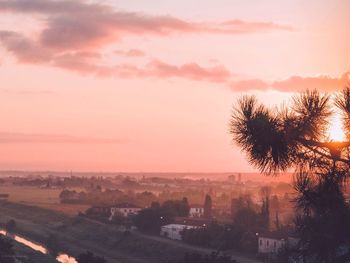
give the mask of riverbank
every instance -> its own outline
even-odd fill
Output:
[[[52,256],[45,254],[42,253],[29,248],[24,245],[14,241],[14,251],[17,257],[21,259],[21,262],[26,263],[58,263]]]
[[[80,217],[70,217],[60,213],[46,209],[20,204],[6,202],[0,204],[0,223],[2,225],[10,219],[15,219],[17,223],[17,232],[22,235],[34,241],[45,245],[49,235],[54,236],[57,241],[57,247],[61,250],[75,257],[87,250],[89,250],[98,255],[103,256],[110,262],[132,263],[165,262],[175,262],[183,258],[186,252],[193,252],[193,249],[175,245],[171,243],[155,240],[130,232],[126,232],[118,231],[116,227],[99,223]]]
[[[115,226],[102,223],[84,217],[74,216],[70,216],[51,210],[38,207],[15,203],[8,202],[4,202],[0,204],[0,226],[3,226],[10,219],[15,219],[17,223],[16,229],[17,233],[35,242],[46,245],[49,236],[54,237],[56,241],[55,247],[67,254],[77,258],[79,254],[88,250],[97,255],[105,257],[109,263],[176,263],[181,261],[186,253],[194,253],[208,254],[213,251],[210,249],[192,246],[181,242],[163,238],[158,236],[153,236],[145,235],[136,231],[121,231]],[[257,263],[258,261],[254,258],[232,253],[232,256],[237,259],[239,263]]]

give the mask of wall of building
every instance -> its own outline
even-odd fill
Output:
[[[283,239],[276,239],[263,237],[259,237],[259,243],[258,252],[261,253],[277,253],[285,244],[285,240]]]

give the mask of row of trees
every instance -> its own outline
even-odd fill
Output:
[[[157,202],[153,202],[150,208],[147,208],[140,211],[133,219],[134,224],[140,231],[145,232],[151,234],[159,234],[161,226],[172,223],[175,217],[179,216],[180,217],[184,217],[188,215],[189,211],[189,206],[187,198],[183,198],[182,200],[170,200],[165,202],[161,205]]]
[[[260,208],[255,207],[250,201],[250,199],[241,197],[239,200],[239,205],[233,216],[233,220],[232,224],[223,225],[213,222],[205,227],[184,230],[182,233],[182,237],[184,241],[190,244],[213,248],[220,250],[233,249],[248,252],[256,252],[257,246],[257,240],[256,233],[263,231],[267,231],[269,228],[269,201],[264,202]]]
[[[61,192],[59,196],[61,203],[74,203],[96,205],[111,205],[124,202],[133,203],[140,206],[150,206],[151,202],[157,199],[157,198],[153,193],[146,191],[139,193],[124,192],[120,190],[116,189],[113,190],[107,189],[103,191],[99,186],[92,191],[87,192],[83,191],[70,190],[66,189]]]
[[[176,217],[188,217],[190,208],[188,200],[185,196],[182,200],[170,200],[166,201],[161,204],[158,202],[153,202],[150,208],[143,209],[132,219],[136,227],[141,231],[153,234],[159,234],[161,226],[172,223]],[[210,195],[206,195],[204,203],[204,217],[211,218],[212,210],[212,203]]]

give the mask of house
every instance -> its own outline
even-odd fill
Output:
[[[204,213],[204,207],[201,205],[191,205],[190,208],[189,213],[189,217],[194,217],[198,218],[203,217]]]
[[[96,216],[109,217],[111,212],[110,211],[110,206],[93,206],[86,210],[86,214],[92,216]]]
[[[110,209],[111,215],[110,220],[117,214],[121,214],[122,216],[127,217],[132,215],[136,215],[142,208],[138,206],[132,204],[126,203],[122,203],[111,207]]]
[[[258,234],[257,232],[258,238],[258,253],[263,254],[271,253],[273,254],[277,254],[280,249],[284,247],[288,247],[291,248],[296,246],[299,241],[299,238],[284,234],[276,232],[266,232],[268,233]]]
[[[177,224],[168,224],[170,225],[165,225],[161,227],[161,230],[160,235],[166,237],[170,239],[178,240],[182,240],[181,232],[186,229],[190,229],[197,228],[194,226],[185,225]]]
[[[258,253],[263,254],[271,253],[276,254],[280,249],[286,245],[286,239],[280,235],[278,234],[270,233],[265,234],[259,235],[258,242]]]

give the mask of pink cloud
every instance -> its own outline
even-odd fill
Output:
[[[124,56],[129,57],[141,57],[145,56],[145,52],[141,50],[137,49],[131,49],[126,51],[122,50],[117,50],[116,49],[115,54]]]
[[[161,61],[156,60],[153,61],[147,66],[146,71],[149,75],[154,76],[161,78],[178,77],[184,77],[188,79],[195,80],[202,80],[214,82],[222,82],[226,81],[231,77],[231,73],[227,69],[222,66],[208,67],[203,67],[195,63],[190,63],[179,66],[175,66]]]
[[[220,23],[220,25],[215,27],[212,29],[214,32],[232,34],[242,34],[249,33],[266,32],[275,30],[290,31],[295,31],[295,28],[292,27],[288,25],[282,25],[270,22],[250,22],[237,19],[233,20],[231,20]]]
[[[229,80],[232,74],[225,68],[221,66],[209,67],[204,67],[194,63],[190,63],[179,65],[175,65],[156,60],[152,61],[145,66],[141,67],[129,64],[123,64],[115,66],[105,66],[97,65],[92,63],[76,62],[75,55],[69,56],[65,55],[55,60],[55,66],[62,68],[73,70],[83,73],[91,73],[100,76],[104,76],[126,78],[158,78],[162,79],[175,78],[180,78],[197,81],[220,82],[224,82]]]
[[[128,64],[114,65],[108,65],[104,64],[99,53],[94,51],[64,51],[58,52],[49,48],[41,48],[36,43],[25,37],[17,33],[8,31],[0,31],[0,41],[7,50],[15,56],[18,61],[22,63],[45,64],[60,68],[85,74],[92,74],[105,77],[105,76],[126,78],[137,77],[153,77],[166,79],[174,77],[200,81],[221,82],[229,81],[231,74],[227,69],[222,66],[206,67],[193,63],[188,63],[180,65],[174,65],[158,60],[150,61],[147,65],[140,67]],[[133,56],[141,54],[139,50],[129,50],[124,54]]]
[[[222,66],[206,67],[193,63],[187,63],[180,65],[173,65],[162,61],[154,60],[144,67],[138,67],[131,65],[119,65],[115,66],[107,65],[99,54],[101,48],[129,35],[153,35],[164,36],[181,33],[236,34],[242,34],[262,32],[276,30],[291,31],[290,27],[268,22],[251,22],[239,20],[212,22],[193,22],[166,15],[149,15],[142,13],[115,10],[112,6],[84,1],[66,0],[59,1],[49,0],[0,0],[0,12],[32,14],[40,14],[44,22],[43,28],[36,38],[29,38],[9,30],[0,31],[0,44],[10,53],[15,56],[19,63],[45,64],[82,73],[103,76],[111,76],[128,77],[139,76],[164,78],[179,77],[194,80],[217,82],[229,81],[231,73]],[[145,55],[142,50],[131,49],[127,51],[116,51],[117,54],[129,57],[140,57]]]
[[[51,56],[51,52],[45,48],[43,48],[33,41],[29,39],[24,37],[20,34],[10,31],[0,31],[0,42],[5,48],[9,52],[15,55],[18,61],[24,63],[37,63],[49,60]]]
[[[346,72],[338,78],[328,76],[308,77],[293,76],[285,80],[279,81],[275,81],[272,85],[273,88],[278,90],[285,91],[302,91],[306,89],[317,89],[323,91],[333,91],[338,90],[344,88],[345,85],[349,83],[350,79],[350,72]]]
[[[193,22],[170,16],[160,15],[156,16],[133,12],[118,11],[108,5],[69,0],[62,1],[44,0],[2,0],[0,3],[0,12],[35,13],[39,13],[46,16],[46,26],[41,33],[39,40],[42,46],[63,50],[100,48],[100,47],[118,40],[128,35],[168,35],[176,33],[200,33],[223,34],[242,34],[262,32],[277,30],[292,31],[291,27],[269,22],[251,22],[239,20],[234,20],[214,22]]]
[[[196,63],[187,63],[180,65],[175,65],[159,60],[153,60],[144,66],[136,66],[131,64],[111,65],[107,65],[103,63],[101,55],[96,51],[83,50],[71,51],[57,51],[48,47],[44,47],[32,40],[18,33],[9,31],[0,31],[0,41],[7,51],[14,55],[20,63],[45,64],[60,68],[77,72],[84,74],[93,74],[98,76],[109,77],[131,78],[136,77],[147,78],[151,77],[164,79],[171,78],[181,78],[189,80],[228,83],[233,91],[262,90],[272,89],[276,90],[289,92],[302,91],[306,89],[317,89],[323,91],[332,91],[342,89],[350,80],[350,72],[346,72],[341,77],[319,76],[311,77],[293,76],[288,79],[270,82],[259,79],[249,79],[237,81],[232,81],[233,74],[228,69],[223,66],[216,66],[208,67],[202,66]],[[127,51],[123,51],[126,56],[133,56],[145,54],[137,49]]]
[[[312,77],[293,76],[287,79],[278,81],[268,82],[263,80],[257,79],[251,79],[233,82],[230,84],[230,88],[234,91],[262,90],[272,89],[287,92],[297,92],[304,91],[307,89],[311,90],[315,89],[326,92],[330,92],[340,90],[350,83],[350,72],[345,72],[339,77],[332,77],[324,75]]]

